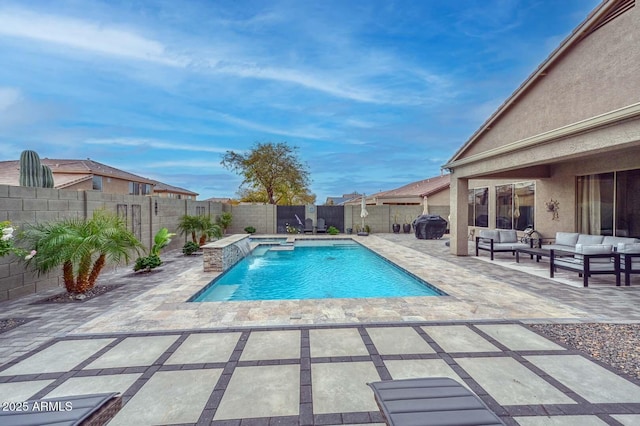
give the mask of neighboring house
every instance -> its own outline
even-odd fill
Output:
[[[358,192],[354,192],[349,194],[344,194],[340,197],[327,197],[327,198],[324,205],[330,206],[331,205],[343,205],[347,202],[354,199],[361,197],[361,194],[357,193]]]
[[[219,197],[213,197],[206,199],[203,201],[216,202],[224,204],[229,204],[229,205],[233,204],[233,199],[229,198]]]
[[[448,173],[443,175],[429,178],[407,184],[398,188],[373,194],[366,197],[366,201],[367,205],[418,205],[427,206],[428,214],[437,214],[448,220],[450,209],[450,181],[451,177]],[[346,202],[345,204],[354,205],[361,205],[361,196],[357,198]]]
[[[90,159],[84,160],[54,159],[43,158],[40,163],[51,168],[54,179],[54,185],[55,189],[76,190],[95,190],[112,194],[147,195],[157,195],[167,197],[170,193],[176,198],[195,199],[198,194],[181,188],[174,187],[121,170]],[[0,184],[19,186],[19,161],[0,161]],[[159,190],[157,194],[154,190],[154,185],[159,185]]]
[[[640,9],[633,0],[604,0],[485,122],[443,167],[451,171],[451,251],[459,255],[468,255],[468,229],[477,227],[522,229],[531,224],[545,237],[553,237],[557,231],[640,237],[640,71]]]
[[[384,205],[423,205],[427,196],[427,203],[431,206],[449,206],[449,198],[450,174],[443,174],[443,175],[422,180],[410,183],[398,188],[373,194],[367,197],[367,204]]]
[[[153,195],[157,195],[162,198],[169,198],[184,199],[195,200],[199,194],[188,190],[183,188],[173,186],[154,180]]]

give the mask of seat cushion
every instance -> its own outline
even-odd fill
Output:
[[[636,243],[640,243],[640,240],[636,239],[637,238],[623,237],[605,236],[602,242],[602,244],[610,244],[614,246],[616,246],[621,243],[630,244]]]
[[[624,269],[625,265],[626,259],[626,254],[633,254],[635,255],[640,254],[640,243],[624,244],[626,243],[619,243],[617,247],[617,251],[621,254],[621,264]],[[640,256],[629,256],[631,259],[631,267],[635,270],[640,268]]]
[[[499,230],[500,240],[501,243],[516,243],[518,240],[517,236],[517,232],[514,230]]]
[[[603,242],[604,236],[599,235],[595,235],[579,234],[578,240],[577,240],[576,244],[590,245],[595,244],[602,244]]]
[[[555,245],[561,245],[574,247],[578,240],[579,235],[580,234],[576,233],[556,232]]]
[[[495,230],[480,230],[479,237],[483,238],[493,239],[495,244],[500,242],[500,235],[499,231]]]
[[[593,244],[589,245],[585,244],[576,244],[575,249],[575,258],[579,260],[583,259],[582,255],[599,254],[611,254],[613,249],[612,245],[597,244]],[[612,263],[612,258],[608,257],[601,258],[590,258],[590,265],[597,263],[605,264],[608,263]]]
[[[632,244],[624,243],[619,243],[617,246],[617,252],[622,253],[627,253],[631,254],[640,253],[640,243],[630,243]]]

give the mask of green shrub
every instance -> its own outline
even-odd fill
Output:
[[[144,272],[149,272],[153,269],[161,265],[162,261],[158,255],[152,255],[144,257],[139,257],[136,261],[134,267],[134,271],[144,270]]]
[[[339,230],[333,226],[331,226],[327,229],[327,233],[331,235],[335,235],[339,234]]]
[[[250,234],[254,234],[256,232],[256,228],[252,226],[248,226],[244,228],[244,231]]]
[[[182,250],[183,254],[187,255],[191,255],[196,252],[200,249],[200,246],[192,241],[189,241],[183,246]]]

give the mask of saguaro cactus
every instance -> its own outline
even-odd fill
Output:
[[[54,188],[54,180],[53,176],[52,171],[49,166],[43,165],[41,166],[42,170],[42,187],[47,188]]]
[[[21,153],[20,162],[20,185],[30,187],[42,187],[42,176],[43,172],[38,154],[34,151],[26,150]]]

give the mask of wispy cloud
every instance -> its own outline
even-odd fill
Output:
[[[104,139],[89,139],[83,142],[89,145],[116,146],[150,148],[163,150],[217,153],[224,153],[229,149],[211,146],[191,144],[187,144],[177,141],[165,141],[143,138],[108,138]]]
[[[34,13],[23,9],[6,9],[0,9],[0,34],[7,36],[24,38],[37,41],[62,45],[69,48],[73,48],[113,56],[117,56],[160,63],[165,65],[178,66],[185,66],[185,61],[168,55],[164,46],[159,42],[145,37],[128,30],[108,26],[88,21],[54,15]]]
[[[329,131],[311,126],[301,129],[283,129],[258,123],[250,120],[244,119],[223,113],[213,113],[212,111],[211,115],[218,120],[227,123],[243,128],[254,130],[265,133],[306,139],[314,139],[318,140],[332,137]]]
[[[172,168],[179,168],[177,169],[185,168],[208,169],[219,169],[223,168],[219,161],[193,160],[173,160],[171,161],[153,161],[144,163],[144,169]]]
[[[7,110],[11,106],[16,104],[20,100],[21,94],[19,89],[11,87],[0,87],[0,112]]]

